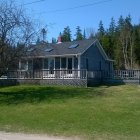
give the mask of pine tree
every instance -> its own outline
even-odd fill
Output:
[[[67,26],[66,28],[65,26],[63,33],[61,37],[63,43],[64,42],[71,41],[71,31],[69,26]]]
[[[40,42],[40,38],[38,36],[36,43],[37,44],[41,43]]]
[[[42,41],[45,41],[46,39],[47,30],[44,28],[41,30]]]
[[[115,35],[116,27],[114,18],[111,18],[111,20],[108,31],[107,32],[108,36],[107,34],[108,38],[108,43],[109,47],[108,45],[109,49],[108,47],[109,55],[111,58],[112,59],[114,59],[114,55],[116,44],[116,35],[115,37],[116,33]]]
[[[86,39],[86,33],[84,28],[83,35],[83,39]]]
[[[109,27],[109,33],[110,35],[114,35],[116,28],[115,22],[114,18],[111,18],[111,21]]]
[[[125,24],[125,21],[123,17],[121,16],[123,15],[121,15],[118,20],[118,22],[117,31],[120,32],[123,28]]]
[[[76,39],[77,40],[82,40],[83,38],[83,36],[81,32],[83,31],[80,29],[80,26],[77,26],[76,31],[76,35],[75,33]]]
[[[56,43],[56,41],[57,43],[56,38],[53,37],[52,39],[52,43]]]
[[[100,20],[99,25],[98,32],[98,36],[101,37],[105,35],[105,30],[103,24],[102,20],[101,22]]]

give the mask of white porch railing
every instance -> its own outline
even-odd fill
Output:
[[[7,76],[1,77],[1,79],[99,79],[123,79],[136,80],[140,80],[140,70],[123,70],[105,71],[96,71],[78,70],[45,70],[27,71],[19,70],[17,71],[9,71],[7,72]]]
[[[7,78],[10,79],[86,79],[87,77],[87,71],[85,70],[44,70],[28,71],[19,70],[17,71],[9,71],[7,75]]]
[[[140,70],[115,70],[113,71],[102,71],[102,76],[103,78],[116,79],[123,79],[136,80],[140,79]]]

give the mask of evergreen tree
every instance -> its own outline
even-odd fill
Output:
[[[58,42],[55,40],[57,39],[53,37],[52,39],[52,43],[56,44],[54,43]]]
[[[65,26],[63,33],[61,37],[63,43],[64,42],[71,41],[71,31],[69,26],[67,26],[66,28]]]
[[[40,38],[38,36],[36,43],[37,44],[41,43],[40,42]]]
[[[84,28],[83,35],[83,39],[86,39],[86,33]]]
[[[124,18],[125,17],[121,16],[119,18],[117,24],[113,18],[111,18],[110,24],[108,28],[105,31],[102,20],[101,22],[100,20],[98,32],[95,35],[93,28],[91,28],[85,32],[85,29],[82,36],[81,31],[81,30],[79,26],[76,28],[76,40],[86,39],[86,34],[87,36],[87,38],[93,38],[97,37],[102,45],[105,51],[110,58],[114,60],[115,69],[134,69],[138,68],[138,64],[140,68],[140,24],[138,25],[133,25],[131,20],[132,20],[130,15],[129,15]],[[71,41],[71,32],[69,26],[67,26],[64,30],[62,34],[62,41]]]
[[[42,41],[45,41],[46,39],[47,30],[44,28],[41,30]]]
[[[81,32],[83,31],[80,29],[80,26],[77,26],[76,31],[76,35],[75,33],[76,39],[77,40],[82,40],[83,38],[83,36]]]
[[[98,36],[101,37],[105,35],[105,30],[103,24],[102,20],[101,22],[100,20],[99,25],[98,32]]]
[[[114,35],[116,28],[115,22],[114,18],[111,18],[111,21],[109,27],[109,33],[110,35]]]
[[[122,18],[122,14],[119,18],[117,23],[118,23],[116,27],[115,37],[116,41],[116,44],[114,52],[115,66],[117,69],[124,69],[123,54],[122,47],[120,39],[120,36],[125,24],[125,21],[123,17]]]
[[[121,16],[123,15],[121,15],[118,20],[117,32],[118,31],[119,32],[123,29],[125,22],[124,18]]]
[[[115,35],[116,27],[114,18],[111,18],[111,20],[108,31],[107,30],[108,38],[108,43],[109,47],[108,45],[109,49],[108,47],[109,55],[113,60],[115,57],[114,55],[116,54],[114,54],[116,45],[116,33]]]

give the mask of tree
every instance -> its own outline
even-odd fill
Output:
[[[53,36],[52,41],[53,44],[57,43],[56,37],[55,39]]]
[[[45,43],[46,38],[47,30],[44,28],[43,27],[41,31],[42,41],[44,41]]]
[[[26,46],[31,40],[33,36],[34,32],[33,28],[32,23],[29,18],[25,16],[23,9],[18,7],[13,3],[15,2],[11,0],[5,1],[5,0],[0,2],[0,77],[4,72],[5,74],[6,70],[10,68],[20,56],[24,54],[24,47],[22,46]]]
[[[117,32],[118,31],[119,32],[124,28],[125,20],[122,16],[123,15],[121,15],[118,20]]]
[[[63,43],[64,42],[71,41],[71,31],[69,26],[65,27],[61,37]]]
[[[113,60],[115,58],[115,54],[116,44],[116,27],[114,18],[112,16],[111,20],[108,31],[107,30],[108,43],[109,47],[108,45],[109,49],[108,48],[109,51],[109,55]]]
[[[86,32],[84,28],[83,35],[83,39],[86,39]]]
[[[40,42],[41,42],[39,37],[38,36],[36,43],[36,44],[40,44]]]
[[[94,39],[95,37],[95,30],[92,28],[87,28],[86,30],[86,34],[88,39]]]
[[[102,36],[101,37],[105,35],[105,30],[103,24],[103,22],[101,20],[99,23],[98,34],[98,36]]]
[[[116,27],[114,18],[112,16],[111,21],[109,27],[109,35],[113,36],[116,30]]]
[[[125,69],[129,69],[131,68],[132,70],[133,62],[133,50],[132,35],[132,30],[133,30],[131,22],[131,17],[129,16],[127,16],[123,21],[122,17],[120,17],[119,22],[119,27],[118,25],[119,29],[118,27],[119,31],[119,39],[122,50],[123,58],[123,62],[124,60],[123,64]]]
[[[134,39],[134,50],[136,62],[138,62],[139,66],[140,64],[140,25],[135,26],[137,25],[134,26],[134,31],[133,35]]]
[[[81,31],[80,26],[77,26],[76,31],[76,35],[75,33],[76,39],[77,40],[82,40],[83,39],[82,30]]]

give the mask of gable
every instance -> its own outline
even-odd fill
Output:
[[[88,51],[91,47],[97,47],[100,53],[105,60],[111,61],[113,61],[109,59],[103,48],[98,40],[97,39],[89,46],[88,47],[84,52],[83,50],[82,54],[83,54]]]

